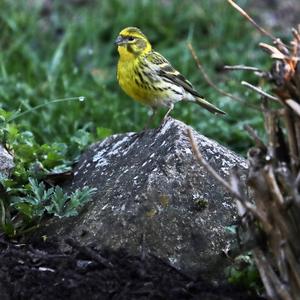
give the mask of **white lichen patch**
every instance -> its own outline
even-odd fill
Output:
[[[128,136],[124,136],[123,139],[122,139],[115,143],[113,145],[109,151],[109,155],[111,156],[119,154],[119,147],[120,149],[122,145],[129,140],[129,137]]]
[[[109,164],[109,162],[106,158],[102,157],[100,159],[99,157],[97,164],[96,163],[96,168],[108,166]]]
[[[105,148],[97,152],[96,153],[93,157],[92,161],[94,162],[98,162],[101,158],[102,159],[103,154],[108,150]]]
[[[85,168],[85,166],[87,162],[87,160],[84,160],[79,167],[78,170],[81,170],[84,166]]]
[[[200,198],[201,197],[199,193],[198,192],[194,192],[196,193],[192,194],[192,199],[195,200]]]
[[[191,149],[187,148],[184,149],[185,154],[192,154],[192,153]]]
[[[232,209],[230,208],[232,208],[232,204],[231,206],[228,202],[222,202],[222,205],[226,208]]]
[[[142,167],[147,166],[145,165],[149,163],[149,161],[146,161],[140,166]]]
[[[120,140],[116,142],[110,148],[110,143],[107,148],[105,147],[99,151],[98,150],[91,160],[95,163],[97,163],[96,168],[108,166],[110,162],[110,158],[120,156],[121,154],[124,155],[127,153],[128,149],[124,150],[121,153],[121,149],[123,149],[123,144],[129,141],[132,134],[130,134],[125,136]]]
[[[102,208],[101,210],[105,210],[108,206],[108,204],[105,204]]]
[[[178,264],[178,258],[173,256],[174,257],[168,257],[168,259],[172,266],[173,265],[174,266]]]

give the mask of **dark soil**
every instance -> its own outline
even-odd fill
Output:
[[[217,286],[199,279],[194,279],[180,272],[158,258],[150,255],[142,255],[138,257],[130,256],[124,251],[110,251],[106,250],[99,252],[90,247],[82,246],[71,240],[66,241],[70,246],[70,252],[61,252],[55,244],[47,242],[30,244],[13,243],[0,238],[0,300],[17,299],[45,299],[49,300],[70,299],[202,299],[240,299],[247,300],[260,298],[251,295],[237,287],[225,285]]]

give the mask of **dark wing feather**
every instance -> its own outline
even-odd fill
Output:
[[[209,111],[216,114],[224,114],[226,113],[216,107],[212,104],[207,101],[196,91],[194,89],[191,83],[187,80],[176,70],[172,66],[163,56],[156,52],[151,51],[151,52],[147,54],[144,58],[147,60],[148,64],[147,64],[151,69],[153,73],[157,75],[157,77],[163,78],[167,81],[178,86],[182,87],[186,91],[195,96],[195,102]]]
[[[175,69],[172,66],[168,60],[166,59],[160,54],[156,52],[152,52],[147,56],[147,60],[152,63],[158,66],[157,70],[156,71],[158,75],[167,79],[174,84],[182,87],[188,92],[193,95],[197,97],[202,98],[202,96],[195,90],[190,82],[182,75]]]

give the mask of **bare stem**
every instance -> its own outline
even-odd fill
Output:
[[[244,128],[254,140],[256,144],[257,147],[262,149],[267,150],[267,147],[257,134],[253,128],[249,125],[245,125]]]
[[[191,43],[188,43],[188,47],[194,60],[195,61],[197,66],[205,80],[209,85],[222,95],[226,96],[234,100],[242,103],[245,104],[245,101],[241,98],[227,92],[221,89],[216,85],[215,85],[206,72],[201,63]],[[256,110],[260,110],[257,107],[248,103],[247,102],[247,106],[252,109]]]
[[[231,193],[238,199],[241,201],[245,201],[242,197],[237,191],[232,188],[230,184],[219,175],[203,157],[201,153],[200,152],[192,133],[190,127],[187,131],[188,136],[195,156],[200,163],[200,164],[204,166],[207,171],[218,181]]]
[[[268,98],[275,101],[279,101],[279,98],[276,97],[271,95],[264,91],[260,88],[253,85],[245,81],[242,81],[241,84],[253,90],[267,98]]]
[[[257,29],[263,34],[271,38],[272,40],[277,41],[277,38],[275,37],[270,33],[256,23],[244,10],[233,1],[231,0],[227,0],[229,3],[231,5],[244,17]]]
[[[224,68],[226,70],[242,70],[251,71],[258,72],[262,72],[262,70],[258,68],[254,67],[241,65],[237,65],[231,66],[225,65]]]

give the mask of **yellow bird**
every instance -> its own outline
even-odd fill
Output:
[[[226,114],[224,112],[205,100],[193,87],[191,83],[187,80],[176,70],[172,66],[167,59],[157,52],[153,51],[151,44],[145,35],[137,27],[127,27],[120,32],[115,42],[117,46],[120,57],[119,58],[117,69],[117,78],[120,86],[130,97],[139,102],[152,108],[153,113],[150,119],[152,119],[158,107],[165,107],[169,109],[163,119],[165,120],[174,107],[174,103],[184,100],[194,102],[211,112],[217,114]]]

